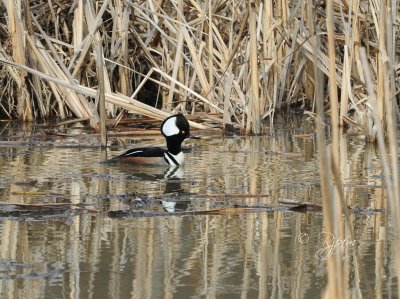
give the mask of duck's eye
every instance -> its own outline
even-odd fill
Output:
[[[180,132],[183,134],[185,134],[185,131],[183,130]]]

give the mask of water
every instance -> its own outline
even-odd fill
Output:
[[[393,265],[395,250],[387,214],[352,215],[350,220],[355,233],[355,240],[347,236],[343,252],[329,252],[320,212],[299,213],[284,211],[243,213],[238,210],[220,210],[219,215],[190,215],[172,216],[166,211],[201,211],[241,206],[284,206],[289,201],[321,203],[315,135],[311,131],[289,128],[279,129],[263,137],[222,137],[216,134],[187,142],[186,164],[180,173],[169,174],[166,167],[137,168],[130,166],[101,164],[105,154],[91,145],[98,140],[94,137],[63,138],[42,134],[43,127],[14,127],[7,123],[0,123],[0,198],[2,211],[22,210],[23,206],[11,206],[6,203],[33,204],[24,208],[31,212],[38,204],[49,203],[52,213],[2,214],[0,221],[0,297],[5,298],[176,298],[317,298],[322,296],[326,281],[326,258],[328,254],[340,254],[348,268],[349,285],[354,297],[391,297],[396,295],[397,287]],[[341,166],[347,202],[351,207],[387,208],[380,164],[374,147],[367,146],[361,137],[343,135],[341,142]],[[121,138],[112,141],[120,146],[108,153],[109,158],[125,149],[121,142],[136,146],[163,144],[159,137],[146,137],[141,139]],[[164,216],[148,217],[111,217],[110,211],[143,211]],[[53,204],[74,203],[69,208]]]

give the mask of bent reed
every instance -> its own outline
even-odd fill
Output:
[[[377,95],[377,111],[386,131],[388,114],[398,111],[394,100],[398,89],[397,79],[399,50],[395,37],[399,27],[395,25],[398,9],[395,2],[369,1],[333,2],[332,18],[327,18],[326,1],[227,1],[174,1],[162,0],[134,1],[124,0],[106,1],[69,1],[29,2],[3,1],[0,5],[3,17],[0,21],[0,47],[1,113],[4,117],[31,120],[55,116],[62,119],[67,117],[88,118],[93,128],[99,125],[97,92],[99,88],[99,78],[104,78],[106,113],[110,118],[116,118],[122,109],[160,119],[168,116],[166,112],[177,111],[193,114],[200,112],[213,113],[222,125],[231,124],[247,133],[257,134],[261,132],[263,119],[273,121],[274,114],[283,109],[290,111],[295,107],[304,108],[306,113],[315,117],[315,86],[314,64],[331,83],[324,88],[323,97],[334,96],[326,101],[325,112],[329,113],[333,124],[342,126],[349,125],[364,133],[368,140],[376,141],[376,132],[366,85],[366,71],[371,76],[374,90]],[[314,61],[312,41],[318,35],[322,43]],[[366,68],[361,62],[360,50],[363,46],[366,50],[368,59]],[[100,77],[95,63],[101,59],[105,67]],[[334,42],[328,47],[328,29]],[[103,51],[95,50],[98,41]],[[146,93],[154,102],[146,102]]]

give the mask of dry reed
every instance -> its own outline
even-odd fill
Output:
[[[45,5],[24,5],[4,0],[0,7],[7,17],[2,19],[0,55],[4,60],[27,66],[72,85],[79,85],[99,89],[99,79],[96,70],[95,40],[101,40],[105,62],[104,81],[106,93],[119,93],[143,102],[141,96],[149,84],[154,98],[160,97],[162,111],[153,106],[152,113],[131,109],[137,113],[160,118],[166,114],[161,111],[206,112],[218,113],[223,123],[232,124],[246,132],[258,134],[262,131],[264,120],[269,118],[272,124],[274,114],[281,109],[301,105],[313,113],[315,107],[313,91],[314,79],[312,74],[313,54],[310,40],[313,36],[311,28],[315,23],[321,25],[321,47],[317,55],[317,66],[329,79],[329,89],[323,91],[322,97],[331,94],[329,109],[334,126],[350,125],[362,130],[369,140],[375,140],[376,136],[365,90],[365,81],[359,53],[360,44],[364,44],[370,57],[369,70],[376,83],[379,99],[391,85],[395,94],[399,87],[394,77],[390,85],[384,68],[385,62],[377,57],[390,43],[395,73],[398,54],[395,39],[381,38],[388,34],[386,21],[396,17],[397,5],[391,2],[390,11],[382,2],[353,1],[351,6],[336,1],[332,1],[332,12],[328,14],[324,2],[303,2],[282,1],[275,5],[270,0],[236,1],[146,1],[120,1],[60,1]],[[1,92],[1,113],[8,117],[29,120],[51,116],[84,118],[89,117],[93,127],[99,126],[98,102],[91,97],[28,73],[24,70],[11,68],[3,62],[0,75],[3,82],[12,80]],[[107,102],[106,107],[108,117],[115,117],[124,105]],[[381,120],[385,122],[387,110],[382,101],[378,101],[378,109]],[[315,12],[312,19],[308,18],[310,9]],[[393,38],[397,31],[397,27],[391,27]],[[73,18],[71,23],[66,16]]]

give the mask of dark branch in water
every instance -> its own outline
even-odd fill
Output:
[[[289,207],[286,205],[274,205],[252,206],[243,206],[237,205],[230,207],[220,208],[208,210],[189,211],[169,212],[156,212],[120,210],[108,212],[108,216],[112,218],[137,218],[144,217],[177,216],[185,216],[208,215],[230,215],[250,213],[271,212],[322,212],[322,206],[318,204],[305,203]],[[385,212],[385,209],[358,208],[348,208],[348,209],[351,214],[360,215],[368,215]]]

